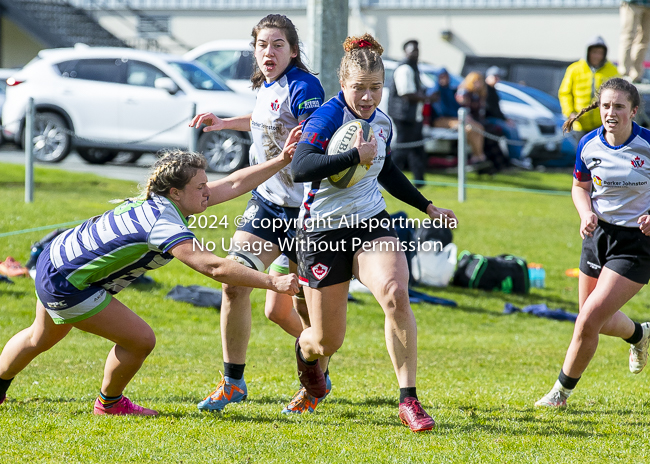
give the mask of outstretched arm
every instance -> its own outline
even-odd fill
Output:
[[[235,117],[222,119],[211,113],[204,113],[194,117],[188,126],[198,128],[204,125],[203,132],[206,132],[222,130],[251,131],[251,114]]]
[[[299,289],[297,276],[293,274],[275,277],[246,267],[229,259],[221,258],[206,250],[201,250],[194,240],[186,240],[170,249],[171,254],[185,264],[196,271],[220,282],[235,286],[242,286],[266,289],[295,296]]]
[[[296,149],[296,145],[302,133],[300,127],[296,126],[291,131],[287,139],[281,156],[276,157],[263,163],[245,168],[237,171],[222,179],[216,181],[208,182],[207,186],[210,190],[210,196],[208,202],[208,206],[212,206],[227,201],[250,191],[271,177],[290,163]]]

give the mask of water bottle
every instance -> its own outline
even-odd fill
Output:
[[[534,263],[530,263],[528,268],[529,276],[530,288],[545,288],[545,271],[541,264]]]
[[[546,274],[544,268],[540,266],[538,270],[539,274],[538,277],[538,281],[539,285],[538,288],[545,288],[545,276]]]

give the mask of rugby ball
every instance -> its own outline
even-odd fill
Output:
[[[329,142],[326,153],[329,155],[334,155],[346,152],[354,146],[358,137],[363,136],[363,140],[368,141],[373,134],[372,128],[366,121],[359,119],[355,119],[341,126],[334,134]],[[333,186],[341,189],[350,187],[356,184],[363,178],[370,168],[371,164],[357,164],[327,178]]]

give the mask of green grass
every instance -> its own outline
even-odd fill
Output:
[[[313,415],[287,418],[279,412],[297,388],[291,338],[263,316],[264,292],[253,291],[253,325],[246,372],[250,401],[227,408],[223,414],[200,414],[195,406],[215,384],[222,365],[218,312],[164,299],[174,284],[216,285],[176,262],[150,274],[157,281],[153,289],[127,288],[118,298],[144,318],[157,334],[157,346],[126,392],[132,399],[161,413],[157,418],[94,417],[92,411],[110,342],[77,330],[18,375],[9,392],[11,398],[0,407],[0,462],[139,462],[310,463],[541,462],[647,462],[650,456],[650,395],[647,371],[636,377],[627,370],[627,344],[604,336],[595,357],[565,411],[534,410],[533,403],[554,384],[571,336],[573,325],[524,315],[501,315],[505,301],[521,306],[539,302],[577,312],[577,279],[565,277],[564,270],[577,266],[580,250],[578,219],[569,196],[468,189],[468,202],[459,205],[455,188],[428,186],[422,191],[438,205],[454,209],[461,222],[453,237],[459,248],[486,255],[512,253],[545,265],[547,289],[535,289],[526,297],[453,288],[426,291],[459,302],[455,309],[424,304],[413,305],[419,328],[418,393],[425,407],[435,418],[439,426],[428,434],[411,434],[397,419],[397,385],[384,344],[382,311],[372,297],[361,295],[359,303],[349,304],[347,339],[332,361],[333,392]],[[111,207],[106,201],[135,193],[135,183],[36,168],[35,203],[23,204],[23,167],[0,163],[0,186],[3,196],[0,219],[0,260],[9,255],[25,263],[31,243],[48,233],[44,230],[2,237],[8,232],[86,219]],[[35,302],[33,284],[29,279],[15,278],[15,285],[0,284],[0,345],[32,322]],[[523,172],[481,180],[471,174],[467,182],[478,185],[569,191],[571,174]],[[625,312],[637,321],[648,319],[646,288],[625,307]],[[207,212],[232,219],[245,209],[246,196]],[[214,241],[231,235],[235,226],[199,231],[198,235]],[[424,216],[388,197],[389,211],[405,210],[412,218]],[[455,182],[453,177],[429,176],[434,182]]]

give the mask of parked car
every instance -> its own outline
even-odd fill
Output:
[[[229,117],[252,111],[255,103],[254,96],[235,93],[218,77],[201,65],[175,56],[122,48],[84,47],[44,50],[24,68],[7,80],[7,99],[2,111],[2,119],[8,122],[3,132],[6,137],[21,144],[24,137],[25,116],[28,99],[34,97],[36,113],[34,141],[36,159],[51,162],[61,161],[73,147],[89,162],[101,164],[115,157],[120,150],[137,153],[154,152],[167,148],[188,149],[191,134],[197,134],[189,126],[192,115],[209,111],[221,117]],[[218,172],[230,172],[244,165],[248,160],[250,137],[248,133],[232,131],[199,133],[197,149],[207,157],[209,169]]]
[[[530,58],[498,57],[467,55],[461,72],[464,77],[470,72],[475,71],[485,74],[486,70],[492,66],[497,66],[505,72],[504,80],[521,84],[541,90],[553,97],[557,97],[559,88],[567,68],[573,61]]]
[[[254,58],[252,45],[250,40],[217,40],[206,43],[186,53],[183,58],[189,61],[197,61],[205,66],[223,78],[229,87],[238,92],[249,93],[256,93],[252,89],[250,79],[254,69]]]
[[[536,163],[562,159],[571,151],[572,160],[575,155],[575,144],[571,150],[572,140],[555,141],[561,134],[561,127],[565,119],[562,115],[558,99],[534,88],[515,83],[502,81],[498,83],[496,88],[500,99],[500,107],[505,116],[515,122],[520,138],[527,143],[522,150],[522,157],[529,157]],[[450,153],[454,151],[457,135],[447,129],[439,129],[424,125],[423,132],[424,137],[434,137],[436,141],[426,142],[425,151],[429,153]],[[419,67],[423,84],[428,88],[437,86],[438,76],[443,68],[420,62]],[[399,63],[393,60],[385,59],[384,63],[386,72],[385,86],[380,107],[383,111],[387,110],[389,89],[394,71]],[[462,80],[460,76],[450,73],[451,85],[457,87]]]
[[[431,127],[426,124],[423,128],[423,135],[427,140],[424,146],[425,152],[429,154],[449,154],[456,151],[457,133],[448,129]],[[382,97],[379,107],[383,112],[388,113],[389,90],[393,80],[393,73],[400,63],[398,61],[386,58],[384,59],[385,79]],[[433,88],[437,83],[437,76],[443,68],[426,63],[419,63],[422,83],[427,88]],[[458,86],[462,79],[455,75],[450,75],[451,85]]]
[[[7,85],[6,80],[18,71],[18,69],[10,69],[2,68],[0,71],[0,115],[6,98],[6,89]],[[0,144],[3,140],[2,134],[0,130]],[[1,125],[1,118],[0,123]]]
[[[574,165],[577,146],[576,138],[569,136],[562,138],[562,126],[566,118],[562,113],[559,100],[538,89],[517,83],[501,81],[496,86],[500,99],[500,106],[505,115],[516,122],[521,139],[531,142],[542,142],[529,145],[524,147],[523,154],[531,159],[534,163],[549,166],[570,166]],[[537,114],[536,118],[531,118],[533,112]],[[545,139],[550,140],[545,143]]]

